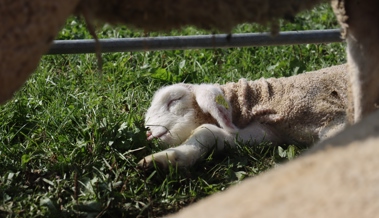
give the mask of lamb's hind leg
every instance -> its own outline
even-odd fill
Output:
[[[238,137],[238,140],[254,142],[269,141],[277,141],[277,139],[268,128],[265,128],[262,124],[256,123],[252,123],[252,124],[236,133],[231,133],[214,125],[209,124],[205,124],[195,129],[192,135],[183,144],[173,148],[170,148],[152,155],[146,157],[138,163],[141,168],[149,168],[153,167],[154,163],[161,168],[168,168],[169,164],[180,167],[188,167],[193,165],[198,161],[204,159],[209,152],[213,150],[220,151],[224,150],[226,141],[232,148],[235,144],[235,138]]]

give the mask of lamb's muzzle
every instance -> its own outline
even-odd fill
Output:
[[[151,140],[155,137],[152,135],[152,132],[148,130],[146,133],[147,140]]]

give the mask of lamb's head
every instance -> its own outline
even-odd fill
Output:
[[[177,145],[181,143],[191,135],[192,131],[202,124],[208,123],[215,124],[228,131],[238,131],[232,122],[232,111],[230,102],[226,100],[221,90],[218,86],[206,84],[197,85],[185,84],[176,84],[162,88],[155,93],[150,107],[145,116],[145,125],[149,130],[147,136],[149,140],[156,138],[167,145]]]
[[[177,145],[179,144],[188,138],[193,130],[200,125],[199,121],[195,120],[196,112],[194,107],[195,103],[195,99],[194,95],[186,85],[182,84],[175,84],[175,85],[164,87],[157,91],[154,96],[150,107],[145,116],[145,125],[149,130],[147,136],[149,140],[156,138],[160,140],[165,144],[172,145]]]

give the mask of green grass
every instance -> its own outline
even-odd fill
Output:
[[[254,176],[300,153],[302,148],[286,145],[275,147],[263,144],[250,147],[240,144],[224,154],[212,154],[204,161],[189,169],[171,169],[165,172],[159,170],[143,171],[136,169],[136,163],[144,156],[160,150],[157,144],[146,140],[143,117],[153,93],[161,86],[178,82],[199,83],[223,83],[241,78],[256,79],[262,77],[290,76],[306,71],[346,62],[343,43],[335,44],[307,45],[200,50],[110,53],[102,55],[104,61],[102,73],[98,73],[96,58],[93,54],[44,56],[36,72],[14,98],[0,108],[0,190],[1,196],[0,217],[9,217],[154,217],[177,211],[181,208],[211,194],[221,191],[245,178]],[[294,23],[282,23],[282,30],[326,29],[339,27],[329,6],[321,5],[317,9],[297,16]],[[116,28],[106,25],[98,30],[99,38],[168,35],[210,34],[208,32],[189,27],[182,30],[165,33],[146,33],[129,29],[121,26]],[[83,22],[71,17],[57,38],[62,39],[91,38]],[[233,32],[259,32],[267,29],[253,25],[246,24],[237,27]]]

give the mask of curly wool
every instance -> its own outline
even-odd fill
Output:
[[[233,109],[233,122],[238,128],[243,128],[254,120],[274,126],[278,133],[289,139],[287,143],[306,144],[313,144],[314,142],[327,137],[343,128],[345,124],[347,99],[346,93],[347,85],[347,64],[331,67],[286,78],[277,78],[261,79],[253,81],[248,81],[244,79],[240,79],[237,83],[228,83],[220,86],[227,100],[231,102]]]

